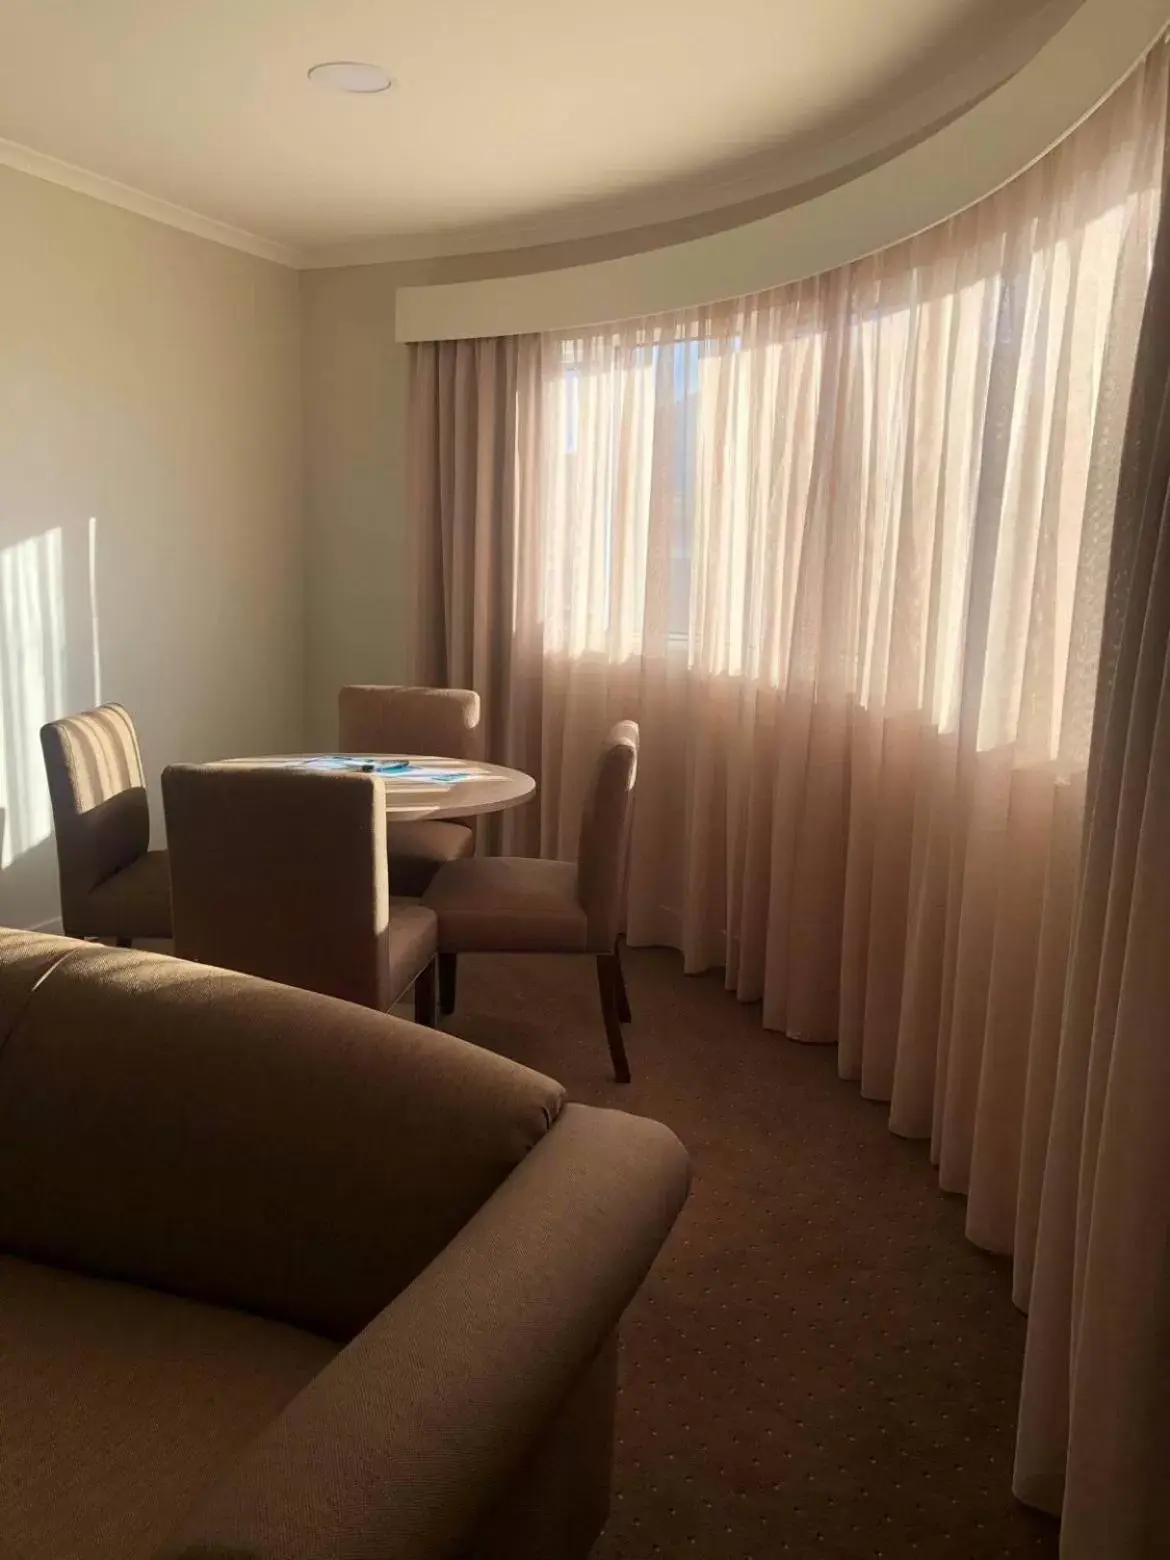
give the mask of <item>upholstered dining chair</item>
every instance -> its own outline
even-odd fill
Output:
[[[435,1025],[436,917],[417,901],[391,898],[388,889],[385,800],[381,783],[374,776],[226,765],[168,766],[162,780],[171,862],[175,954],[182,958],[261,977],[387,1011],[413,986],[416,1022]]]
[[[149,849],[150,817],[140,750],[133,719],[122,705],[109,704],[45,724],[40,733],[56,836],[63,930],[72,937],[112,939],[127,947],[135,938],[166,938],[172,935],[167,851]]]
[[[342,751],[361,753],[404,753],[465,760],[482,756],[480,696],[473,690],[404,685],[347,685],[339,693],[339,745]],[[475,846],[475,830],[462,822],[444,820],[406,820],[387,824],[391,893],[412,897],[423,896],[438,870],[446,863],[473,855]],[[456,977],[456,956],[447,952],[439,957],[439,983],[447,1011],[453,1006]]]
[[[469,952],[584,953],[595,957],[603,1018],[615,1076],[620,1083],[631,1080],[621,1025],[631,1017],[618,948],[639,742],[638,726],[625,720],[610,730],[597,760],[585,800],[576,862],[510,857],[478,857],[449,863],[437,873],[422,902],[437,913],[440,956]]]
[[[480,756],[480,699],[473,690],[402,686],[350,685],[342,688],[339,695],[339,745],[342,751],[362,753],[406,753],[456,759],[472,759]],[[474,831],[463,823],[439,820],[390,822],[387,833],[392,893],[417,897],[423,895],[437,871],[447,862],[472,855],[474,847]]]

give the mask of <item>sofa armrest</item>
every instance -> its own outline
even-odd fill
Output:
[[[351,1003],[160,955],[0,931],[0,1028],[5,1032],[0,1073],[0,1249],[27,1258],[258,1313],[347,1343],[442,1251],[545,1134],[563,1106],[562,1086],[487,1050]]]
[[[612,1329],[641,1283],[685,1199],[689,1178],[687,1154],[667,1127],[616,1112],[569,1105],[553,1128],[440,1255],[287,1408],[207,1494],[161,1553],[162,1560],[200,1560],[225,1555],[241,1560],[438,1560],[464,1543]]]

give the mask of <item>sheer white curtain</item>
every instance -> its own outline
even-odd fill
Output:
[[[1085,840],[1043,1185],[1029,1314],[1014,1487],[1022,1499],[1063,1513],[1061,1553],[1065,1560],[1140,1560],[1170,1553],[1170,1196],[1170,958],[1170,303],[1170,224],[1163,220],[1158,238],[1127,429],[1116,514],[1087,793]]]
[[[1067,1327],[1077,1166],[1084,1102],[1071,1041],[1090,1018],[1064,1011],[1075,916],[1079,968],[1093,967],[1084,903],[1100,906],[1111,847],[1098,784],[1096,889],[1078,901],[1087,770],[1127,407],[1161,204],[1168,50],[1161,45],[1092,117],[1037,165],[978,207],[906,244],[823,277],[707,310],[552,337],[422,346],[414,362],[414,488],[420,521],[440,542],[428,674],[465,682],[485,665],[492,753],[539,774],[540,808],[506,819],[505,847],[571,856],[585,779],[600,736],[616,717],[636,717],[643,736],[628,905],[629,940],[677,945],[690,971],[721,964],[740,999],[761,999],[764,1024],[797,1039],[838,1043],[840,1072],[889,1105],[892,1130],[929,1141],[943,1187],[968,1194],[968,1234],[987,1249],[1015,1253],[1015,1299],[1029,1306],[1044,1183],[1044,1226],[1018,1474],[1021,1495],[1057,1507],[1069,1420]],[[1079,1466],[1086,1466],[1092,1410],[1081,1370]]]
[[[1166,72],[1160,49],[1085,124],[1037,165],[981,205],[908,243],[821,278],[707,310],[511,344],[517,403],[507,540],[513,610],[507,687],[497,701],[498,754],[540,772],[539,820],[514,820],[512,845],[570,856],[589,757],[610,720],[633,715],[644,731],[627,917],[630,941],[678,945],[690,971],[721,963],[741,999],[762,999],[764,1023],[797,1039],[839,1042],[841,1072],[890,1105],[894,1131],[929,1138],[944,1187],[969,1193],[969,1234],[988,1249],[1019,1252],[1017,1297],[1026,1304],[1076,876],[1101,621],[1126,406],[1159,211]]]

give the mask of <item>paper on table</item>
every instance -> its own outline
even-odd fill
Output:
[[[413,788],[447,788],[478,776],[477,766],[469,765],[454,769],[404,758],[389,759],[357,754],[325,754],[285,761],[285,767],[296,767],[316,771],[371,774],[394,786],[396,790]]]
[[[358,755],[322,755],[304,760],[301,767],[316,771],[364,773],[385,777],[407,771],[411,766],[407,759],[380,759]]]
[[[474,773],[468,769],[454,770],[443,770],[410,764],[406,770],[385,777],[389,785],[396,790],[408,789],[412,786],[448,787],[474,778]]]

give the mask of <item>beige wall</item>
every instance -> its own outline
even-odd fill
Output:
[[[296,274],[10,170],[0,169],[0,809],[4,815],[0,865],[0,923],[39,924],[57,915],[56,880],[38,738],[42,719],[104,698],[124,701],[139,722],[159,836],[157,777],[164,762],[296,745],[303,733],[303,550],[298,280]]]
[[[487,273],[499,257],[349,267],[301,273],[305,434],[307,598],[307,737],[312,746],[336,742],[336,690],[346,682],[392,682],[409,678],[416,593],[412,570],[413,542],[408,525],[405,464],[408,349],[395,340],[395,305],[398,286],[467,279]]]
[[[301,274],[303,379],[305,390],[305,439],[307,736],[312,746],[335,741],[337,687],[348,681],[400,681],[405,665],[410,588],[405,558],[404,420],[407,352],[394,340],[395,267],[383,266]]]

